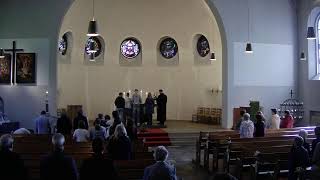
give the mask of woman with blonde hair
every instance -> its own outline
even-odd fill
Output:
[[[116,160],[130,160],[131,158],[131,150],[132,152],[131,142],[128,136],[125,128],[123,124],[118,124],[115,129],[114,135],[110,137],[107,147],[108,154],[110,155],[111,159]]]

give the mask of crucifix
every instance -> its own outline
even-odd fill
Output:
[[[17,52],[21,52],[25,50],[21,49],[17,49],[16,46],[16,41],[13,41],[12,44],[12,49],[4,49],[4,51],[11,52],[12,52],[12,77],[13,77],[11,81],[13,84],[13,80],[15,83],[15,74],[16,58],[16,54]]]

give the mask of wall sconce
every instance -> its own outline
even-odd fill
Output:
[[[216,87],[218,88],[213,88],[210,90],[212,94],[216,93],[219,94],[217,93],[222,93],[222,87],[220,86]]]

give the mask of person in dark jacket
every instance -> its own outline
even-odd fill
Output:
[[[296,138],[295,136],[293,147],[292,147],[290,152],[289,153],[289,160],[288,164],[289,168],[289,175],[288,179],[291,180],[295,180],[299,177],[298,176],[297,172],[301,170],[305,170],[310,164],[308,152],[303,146],[303,138],[299,136],[297,136]]]
[[[78,126],[80,121],[83,121],[85,124],[85,129],[87,129],[88,131],[89,126],[87,117],[83,115],[83,111],[81,109],[78,113],[76,118],[74,119],[73,124],[73,129],[75,130],[79,128]]]
[[[137,129],[132,119],[130,118],[128,118],[127,123],[126,129],[128,137],[129,137],[131,141],[135,141],[137,138]]]
[[[157,122],[158,120],[160,125],[164,125],[164,124],[166,120],[166,109],[167,101],[167,97],[164,93],[162,89],[160,89],[159,92],[160,93],[156,100],[157,104]]]
[[[175,167],[168,162],[167,161],[168,156],[168,152],[166,148],[163,146],[159,146],[155,149],[154,154],[154,156],[156,163],[152,165],[145,168],[144,173],[143,180],[177,180]]]
[[[316,137],[317,138],[313,140],[312,143],[312,149],[311,152],[313,156],[314,152],[314,151],[316,147],[317,143],[319,143],[320,141],[320,127],[319,126],[315,128],[314,131]]]
[[[117,111],[113,111],[112,113],[113,119],[113,123],[109,129],[109,136],[112,136],[113,135],[116,128],[118,124],[121,124],[121,122],[119,118],[118,113]]]
[[[70,119],[68,118],[65,111],[64,110],[61,114],[61,116],[57,121],[57,133],[60,133],[65,135],[69,135],[71,134],[72,126]]]
[[[92,149],[94,153],[90,158],[85,160],[82,165],[80,169],[80,180],[96,180],[101,179],[101,173],[107,175],[107,180],[116,180],[117,178],[117,173],[113,164],[112,160],[105,158],[103,154],[104,147],[103,146],[103,142],[101,138],[97,138],[92,141]]]
[[[119,117],[122,122],[124,122],[123,113],[124,113],[125,105],[125,99],[123,98],[123,94],[124,93],[120,92],[118,97],[116,98],[115,102],[116,110],[118,111]]]
[[[265,122],[263,120],[263,116],[259,114],[257,114],[256,117],[257,122],[255,124],[255,129],[254,136],[257,137],[264,137],[265,133]]]
[[[125,127],[124,128],[123,124],[119,124],[116,128],[113,136],[111,137],[110,138],[108,143],[107,148],[108,153],[113,160],[130,160],[131,158],[132,149],[131,142],[128,136],[127,135]]]
[[[67,180],[77,180],[78,178],[78,173],[75,161],[70,157],[65,155],[64,152],[64,145],[65,139],[63,135],[59,133],[58,133],[54,135],[53,134],[52,140],[54,151],[50,154],[42,159],[40,163],[40,179],[43,180],[56,180],[60,179]]]
[[[152,93],[148,93],[148,95],[145,101],[145,112],[147,119],[147,124],[151,126],[152,124],[152,116],[154,112],[154,100],[151,94]]]
[[[27,180],[28,178],[27,170],[26,169],[23,162],[18,154],[14,152],[12,152],[13,148],[13,144],[14,140],[12,136],[8,134],[5,134],[0,137],[0,179],[7,180]]]

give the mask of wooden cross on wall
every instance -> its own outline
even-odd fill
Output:
[[[23,49],[17,49],[16,46],[16,41],[13,41],[12,44],[12,49],[4,49],[4,51],[8,52],[12,52],[12,77],[13,77],[11,82],[14,83],[15,83],[15,77],[16,79],[15,74],[16,58],[16,54],[17,52],[21,52],[25,50]]]

